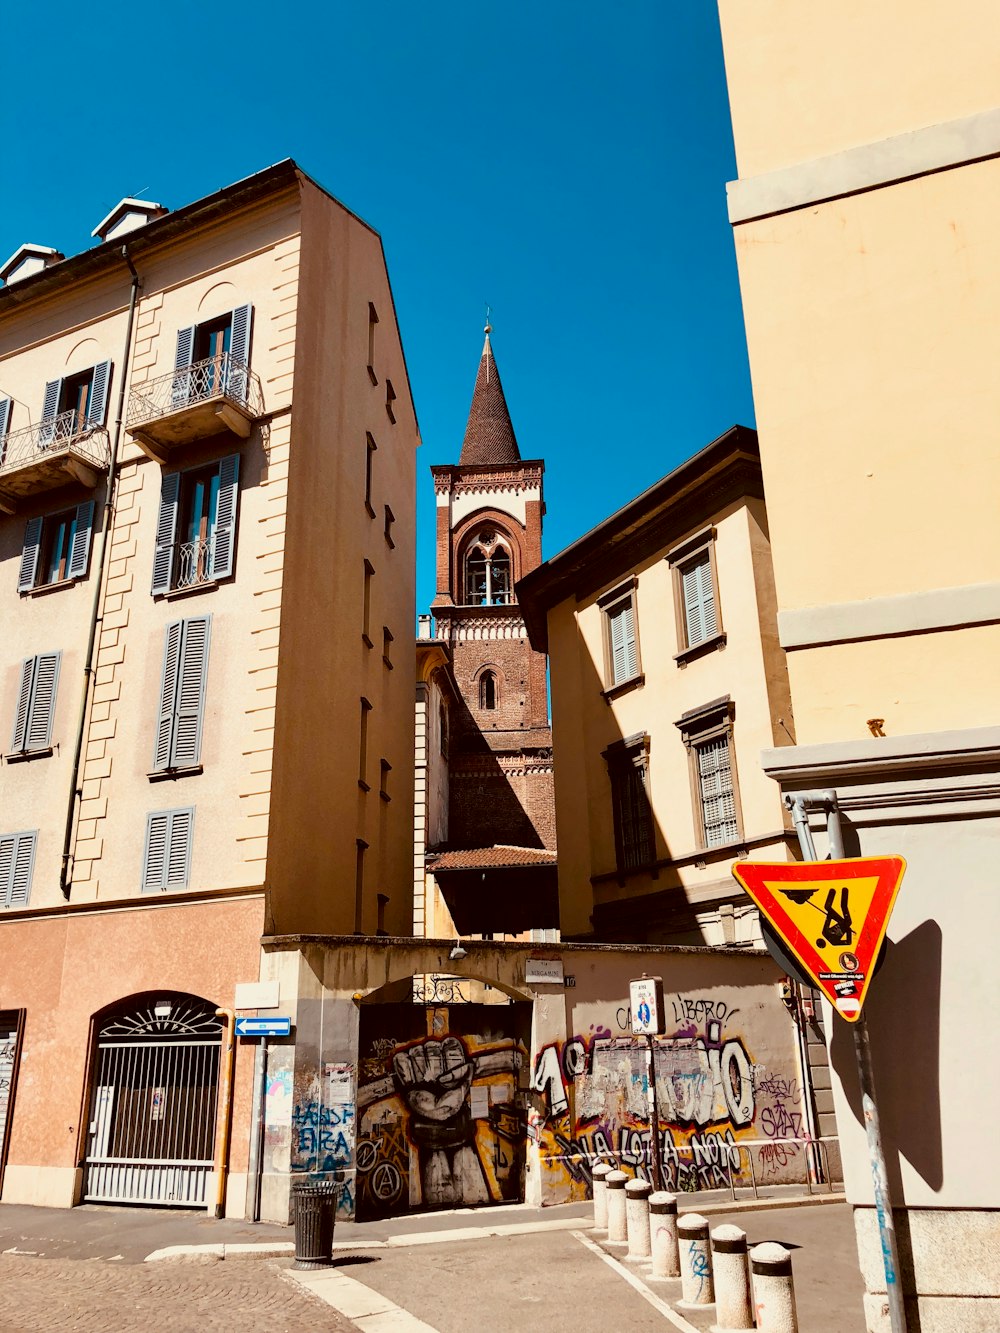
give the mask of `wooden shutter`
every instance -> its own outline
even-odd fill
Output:
[[[152,591],[154,595],[170,591],[174,564],[174,547],[177,523],[180,482],[180,473],[163,474],[161,485],[161,493],[153,568]]]
[[[213,536],[211,563],[211,576],[216,579],[232,575],[238,503],[238,483],[240,456],[236,454],[222,459],[219,465],[220,479],[215,530]]]
[[[190,397],[191,378],[190,367],[192,363],[196,331],[196,325],[178,330],[175,354],[175,371],[171,391],[172,404],[178,405],[186,403]]]
[[[715,635],[718,631],[718,619],[712,579],[710,554],[706,553],[681,570],[681,575],[687,637],[687,646],[693,646]]]
[[[189,809],[171,811],[164,881],[164,889],[183,889],[188,886],[190,866],[194,810]]]
[[[36,658],[30,657],[23,661],[11,746],[11,753],[21,753],[25,749]]]
[[[18,591],[26,591],[32,589],[35,585],[41,545],[43,522],[41,516],[29,520],[26,525],[24,543],[19,570]]]
[[[63,386],[62,378],[47,383],[44,392],[42,414],[42,421],[39,432],[39,443],[43,446],[51,444],[55,437],[55,428],[53,422],[57,414]]]
[[[0,463],[2,463],[5,453],[6,436],[8,432],[12,406],[12,401],[7,398],[0,398]]]
[[[141,892],[156,892],[168,889],[184,889],[189,879],[194,809],[153,812],[148,815],[141,884]]]
[[[29,900],[37,833],[30,832],[3,836],[0,840],[0,906],[9,907],[25,906]]]
[[[612,684],[619,684],[637,675],[638,663],[634,619],[634,609],[631,599],[614,608],[608,615],[611,650],[612,674]]]
[[[172,812],[156,812],[148,815],[143,861],[141,884],[141,892],[155,892],[163,889],[165,882],[165,874],[168,839]]]
[[[59,652],[40,654],[33,659],[34,664],[30,706],[27,718],[24,750],[31,751],[45,749],[50,745],[61,656]]]
[[[83,577],[87,571],[90,553],[94,511],[94,501],[87,501],[77,506],[75,529],[68,562],[68,578]]]
[[[189,618],[181,623],[182,628],[176,690],[174,697],[174,720],[169,762],[171,768],[188,766],[198,763],[201,742],[207,671],[211,616]]]
[[[93,426],[101,426],[105,424],[108,392],[110,383],[111,361],[105,361],[94,366],[87,413],[88,423]]]
[[[252,305],[248,304],[235,309],[231,316],[230,347],[229,351],[230,363],[230,371],[227,391],[230,396],[243,403],[247,400],[249,388],[247,370],[249,364],[252,315]]]
[[[169,767],[171,754],[183,621],[177,621],[167,626],[166,632],[156,736],[154,748],[153,771],[163,771]]]

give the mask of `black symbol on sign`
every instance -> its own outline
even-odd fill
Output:
[[[853,926],[848,901],[848,889],[845,885],[840,891],[840,903],[839,912],[836,905],[836,888],[830,888],[827,894],[824,908],[811,900],[816,889],[787,889],[780,891],[788,898],[799,906],[807,904],[823,914],[824,922],[821,932],[821,937],[815,942],[818,948],[825,948],[827,944],[843,947],[852,943],[854,938]]]

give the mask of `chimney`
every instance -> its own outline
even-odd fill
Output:
[[[167,208],[161,204],[124,197],[115,207],[95,228],[91,235],[103,242],[115,240],[145,225],[168,212]]]
[[[0,280],[9,285],[32,275],[66,258],[62,253],[52,248],[30,243],[26,243],[21,245],[0,269]]]

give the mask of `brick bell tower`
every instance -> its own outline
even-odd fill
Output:
[[[523,853],[524,861],[555,874],[555,830],[551,740],[546,693],[546,655],[531,648],[514,590],[517,581],[541,563],[544,463],[521,458],[492,349],[488,324],[458,465],[432,466],[437,508],[437,591],[432,607],[437,621],[437,637],[448,645],[457,700],[450,739],[448,849],[483,849],[481,870],[507,862],[503,883],[495,888],[510,894],[513,853]],[[434,870],[443,889],[448,859],[443,857]]]

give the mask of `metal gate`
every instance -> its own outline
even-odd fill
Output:
[[[2,1186],[4,1168],[6,1161],[10,1116],[17,1071],[19,1024],[17,1013],[0,1013],[0,1186]]]
[[[84,1188],[84,1200],[191,1207],[205,1204],[208,1176],[213,1171],[220,1050],[222,1024],[211,1004],[190,996],[172,996],[143,1003],[105,1018],[98,1033]]]

